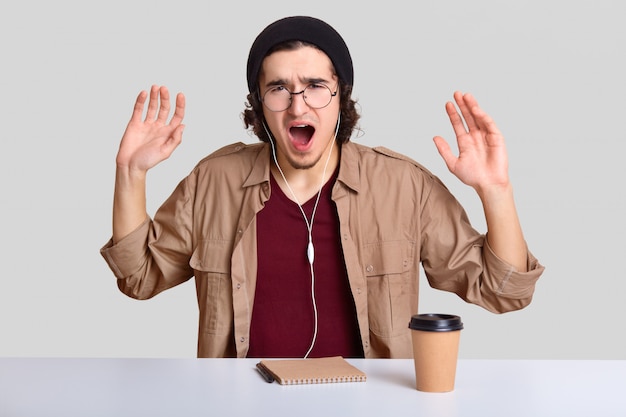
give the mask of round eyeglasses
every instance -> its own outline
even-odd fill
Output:
[[[299,92],[290,92],[285,86],[276,86],[272,87],[265,92],[263,96],[262,101],[269,110],[275,112],[280,112],[288,109],[292,105],[293,96],[302,94],[305,103],[310,107],[316,109],[324,108],[329,105],[333,97],[337,95],[337,90],[334,92],[327,86],[323,84],[309,84],[306,88]]]

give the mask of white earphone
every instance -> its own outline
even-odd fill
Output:
[[[341,113],[339,113],[336,128],[333,137],[332,142],[321,178],[320,185],[310,222],[305,213],[293,190],[290,186],[279,164],[277,159],[275,146],[273,138],[264,120],[263,126],[271,144],[273,159],[286,185],[295,201],[299,207],[305,221],[308,233],[307,257],[309,262],[311,275],[311,295],[314,312],[314,332],[310,346],[303,358],[307,358],[314,346],[316,341],[318,330],[318,314],[315,296],[315,277],[313,263],[314,263],[315,253],[312,237],[312,228],[315,215],[323,187],[327,169],[332,153],[340,125]]]

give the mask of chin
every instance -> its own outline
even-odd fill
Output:
[[[319,157],[316,161],[310,161],[299,159],[292,158],[288,158],[289,163],[292,168],[297,169],[304,170],[313,168],[317,163],[319,161]]]
[[[321,159],[321,155],[316,156],[308,152],[302,152],[302,153],[295,151],[294,153],[286,154],[285,156],[290,166],[295,169],[303,169],[301,170],[309,169],[315,167],[319,163]]]

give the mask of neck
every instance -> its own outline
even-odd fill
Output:
[[[340,147],[335,143],[331,143],[328,149],[316,164],[307,168],[300,168],[292,166],[287,160],[283,160],[279,155],[278,161],[280,169],[274,160],[271,166],[271,173],[285,194],[291,199],[300,203],[307,201],[318,193],[322,185],[326,183],[332,176],[339,163]]]

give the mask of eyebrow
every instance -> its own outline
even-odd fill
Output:
[[[301,81],[305,84],[313,84],[324,83],[328,84],[330,82],[324,78],[320,78],[310,77],[308,78],[303,78],[299,81]],[[267,82],[265,86],[268,87],[277,86],[281,86],[289,84],[288,80],[282,79],[278,79],[271,81]]]

